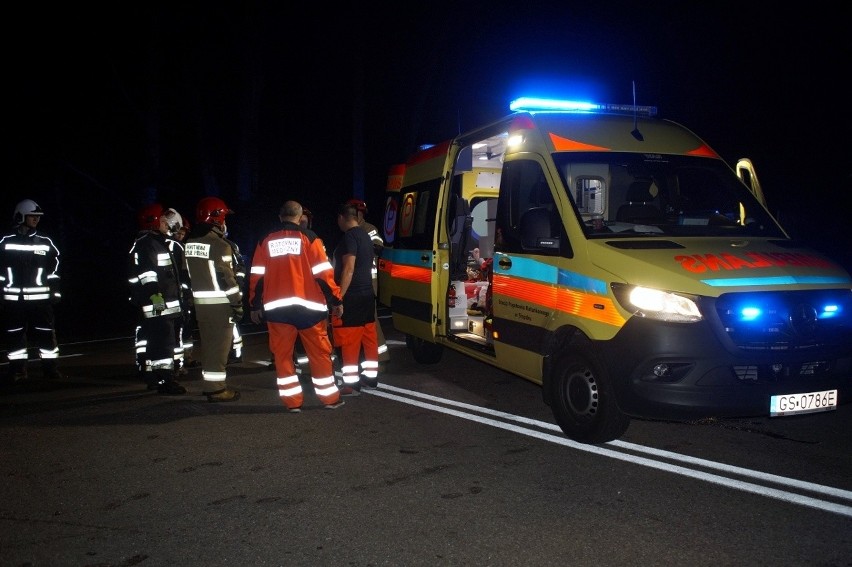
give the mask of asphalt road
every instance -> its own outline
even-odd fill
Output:
[[[243,393],[241,401],[211,405],[201,394],[200,375],[190,375],[187,396],[165,397],[148,391],[134,377],[131,338],[62,344],[64,381],[40,381],[37,363],[30,366],[31,381],[0,390],[0,566],[321,565],[692,565],[852,565],[852,405],[812,416],[672,423],[634,420],[623,439],[603,445],[579,445],[566,439],[556,427],[536,385],[447,351],[440,364],[423,368],[412,360],[401,337],[384,321],[393,356],[377,390],[349,399],[339,410],[324,410],[310,393],[301,414],[286,414],[278,399],[264,333],[248,334],[244,362],[229,367],[229,381]]]

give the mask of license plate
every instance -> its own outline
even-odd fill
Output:
[[[770,401],[770,416],[782,416],[835,410],[837,406],[837,390],[829,390],[824,391],[771,396]]]

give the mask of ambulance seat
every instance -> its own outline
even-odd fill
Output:
[[[652,180],[635,180],[629,187],[626,196],[626,203],[619,206],[616,215],[616,221],[643,224],[657,224],[663,222],[663,215],[657,206],[653,204],[654,198],[650,191]]]

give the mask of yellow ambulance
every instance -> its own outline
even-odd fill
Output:
[[[684,126],[656,117],[655,107],[523,98],[512,102],[510,115],[434,146],[423,148],[389,171],[383,230],[386,245],[379,262],[379,301],[391,310],[394,327],[403,333],[417,362],[436,364],[447,347],[542,385],[543,397],[566,436],[579,442],[602,443],[622,436],[632,417],[674,420],[743,416],[786,416],[833,410],[852,395],[852,278],[841,266],[790,237],[769,212],[751,163],[743,159],[734,170],[708,144]]]

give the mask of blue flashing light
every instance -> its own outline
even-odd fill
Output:
[[[520,97],[510,102],[509,107],[511,111],[544,112],[552,112],[556,111],[571,112],[632,114],[636,113],[645,116],[656,116],[657,108],[653,106],[644,106],[628,104],[594,103],[590,102],[528,97]]]
[[[749,321],[754,320],[761,316],[762,312],[761,308],[753,307],[746,307],[741,310],[741,319],[745,321]]]
[[[772,306],[746,305],[738,308],[739,320],[745,322],[757,322],[780,315]],[[816,315],[818,320],[827,320],[842,317],[843,310],[839,304],[824,304],[820,309],[818,309]]]
[[[831,319],[836,317],[840,317],[841,311],[838,305],[834,304],[824,305],[822,309],[822,312],[818,314],[818,319]]]

